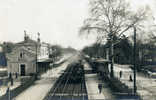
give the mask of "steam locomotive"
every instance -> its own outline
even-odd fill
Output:
[[[67,73],[70,74],[68,78],[69,78],[69,83],[76,84],[77,83],[81,83],[84,77],[84,73],[83,66],[81,63],[76,63],[72,64],[69,66],[71,70]]]

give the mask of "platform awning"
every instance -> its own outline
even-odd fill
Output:
[[[49,59],[38,59],[38,61],[36,62],[41,63],[52,63],[53,61],[54,60],[47,58]]]
[[[106,59],[96,59],[94,60],[93,61],[93,62],[102,63],[110,63],[110,61]]]

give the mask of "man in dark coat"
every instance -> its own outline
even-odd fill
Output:
[[[122,71],[120,71],[120,78],[122,78]]]
[[[102,89],[102,84],[99,83],[98,85],[99,93],[101,93]]]

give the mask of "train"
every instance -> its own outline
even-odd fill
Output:
[[[81,63],[77,63],[73,66],[71,67],[74,67],[72,71],[71,72],[71,77],[69,77],[70,79],[71,84],[72,83],[76,83],[74,84],[79,83],[81,83],[83,80],[84,76],[84,72],[83,65]]]
[[[83,65],[79,62],[77,63],[76,63],[73,65],[72,65],[71,69],[72,67],[71,73],[70,71],[71,76],[69,78],[70,83],[74,84],[79,83],[81,83],[83,81],[84,75]]]
[[[67,83],[74,84],[78,84],[82,82],[84,78],[84,71],[83,66],[80,62],[77,62],[69,64],[66,70],[65,69],[64,75],[63,73],[61,77],[63,78],[61,78],[64,82],[64,83],[68,81],[70,81]]]

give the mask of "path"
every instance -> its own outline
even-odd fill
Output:
[[[148,77],[143,74],[137,73],[136,76],[136,80],[137,78],[136,83],[137,87],[137,91],[141,96],[143,100],[156,100],[156,79],[153,79]],[[115,64],[114,66],[115,76],[119,78],[119,71],[121,71],[122,69],[123,74],[121,80],[120,78],[121,82],[123,82],[124,83],[131,88],[133,88],[133,82],[130,82],[129,79],[129,75],[132,75],[132,79],[133,77],[133,71],[132,71],[130,67],[129,69],[129,65],[121,65]]]

